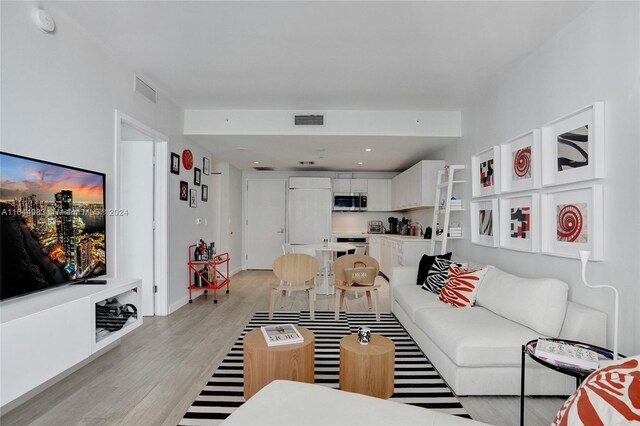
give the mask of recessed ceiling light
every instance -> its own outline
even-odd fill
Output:
[[[361,162],[356,163],[359,165],[362,165],[364,163],[360,161]]]
[[[366,148],[365,150],[366,152],[370,152],[373,150],[370,148]]]
[[[237,149],[235,150],[241,151],[245,151],[248,149],[245,147],[239,146],[235,148]]]
[[[259,164],[259,161],[254,161],[253,164]]]

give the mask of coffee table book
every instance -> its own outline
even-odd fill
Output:
[[[598,359],[598,355],[595,351],[576,345],[542,339],[538,339],[535,351],[535,357],[544,358],[548,360],[553,361],[558,365],[566,364],[573,366],[590,370],[596,370],[599,366]]]
[[[275,346],[299,343],[305,342],[303,337],[293,324],[283,324],[281,325],[277,325],[261,326],[262,333],[268,346]]]

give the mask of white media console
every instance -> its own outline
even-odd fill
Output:
[[[36,389],[40,391],[52,384],[54,378],[60,379],[63,373],[82,363],[142,324],[142,284],[140,280],[122,279],[108,279],[107,285],[67,285],[15,299],[5,301],[0,304],[0,406],[3,412],[11,408],[28,394]],[[121,304],[132,304],[138,308],[137,318],[127,323],[119,330],[98,336],[96,332],[96,304],[104,300],[116,297]]]

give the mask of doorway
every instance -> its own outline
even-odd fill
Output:
[[[247,220],[246,224],[247,246],[245,263],[247,269],[272,269],[273,262],[282,252],[282,246],[285,242],[287,180],[247,180]]]
[[[166,182],[167,178],[167,139],[161,134],[126,115],[116,111],[117,132],[116,169],[116,221],[116,278],[138,278],[142,280],[142,315],[147,316],[168,315],[167,296],[167,250],[166,246],[167,218]]]

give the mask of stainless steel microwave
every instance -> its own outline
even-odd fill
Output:
[[[333,193],[333,211],[367,211],[367,194],[361,193]]]

